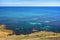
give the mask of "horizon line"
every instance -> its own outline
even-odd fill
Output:
[[[1,1],[0,6],[60,6],[60,3],[58,2],[2,2]]]

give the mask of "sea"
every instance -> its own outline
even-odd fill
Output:
[[[0,7],[0,25],[6,25],[6,29],[9,29],[14,31],[16,35],[17,33],[17,35],[20,34],[28,34],[36,31],[47,31],[58,32],[60,33],[60,7]],[[34,31],[34,30],[35,30],[35,31]]]

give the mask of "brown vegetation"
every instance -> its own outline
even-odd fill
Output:
[[[13,33],[13,31],[11,30],[7,30],[5,27],[5,25],[0,25],[0,37],[4,36],[2,37],[6,36],[14,34]]]
[[[0,25],[0,40],[60,40],[60,33],[49,32],[45,31],[35,32],[30,34],[24,35],[23,34],[19,35],[12,35],[13,33],[13,31],[11,30],[7,30],[5,27],[5,25]],[[10,34],[11,36],[9,36]]]
[[[45,31],[39,31],[41,32],[37,32],[26,35],[20,34],[22,35],[14,35],[2,38],[8,40],[60,40],[60,33],[49,32]]]

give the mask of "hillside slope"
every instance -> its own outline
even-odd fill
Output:
[[[13,31],[11,30],[7,30],[5,27],[5,25],[0,25],[0,40],[60,40],[60,33],[58,33],[46,31],[35,32],[30,34],[25,35],[21,34],[22,35],[17,35],[13,34]]]
[[[45,31],[39,31],[41,32],[37,32],[25,35],[21,34],[22,35],[15,35],[9,36],[2,38],[0,38],[2,40],[2,39],[5,40],[60,40],[60,33],[49,32]]]

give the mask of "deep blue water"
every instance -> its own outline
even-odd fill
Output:
[[[60,32],[60,7],[0,7],[0,24],[5,24],[7,29],[9,29],[14,30],[16,34],[24,33],[23,34],[31,33],[33,30],[34,29],[38,31],[45,30],[47,31]]]

